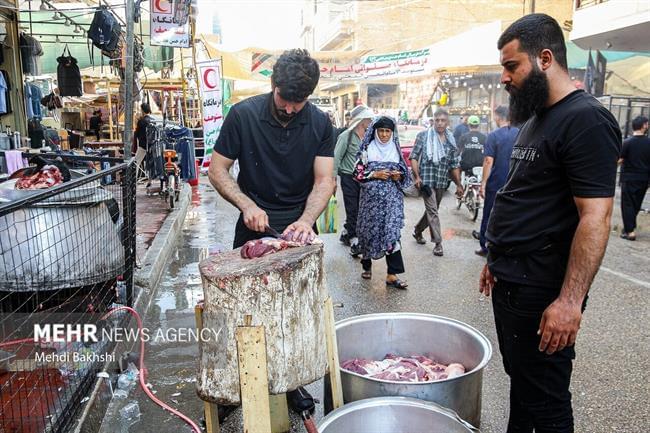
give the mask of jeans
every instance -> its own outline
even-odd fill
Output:
[[[353,175],[341,174],[340,179],[341,188],[343,195],[346,216],[346,220],[344,227],[350,239],[357,236],[356,232],[360,191],[360,183],[354,180]]]
[[[648,186],[647,180],[630,180],[621,182],[621,208],[624,227],[623,232],[628,233],[633,232],[636,227],[636,221],[637,215],[641,208]]]
[[[537,333],[543,311],[559,295],[559,290],[516,284],[498,280],[492,292],[492,301],[499,346],[506,372],[511,379],[510,398],[510,414],[507,433],[550,433],[573,433],[573,415],[569,388],[575,351],[573,345],[551,355],[538,351],[540,337]]]
[[[425,212],[416,225],[414,230],[416,235],[420,235],[428,226],[430,233],[432,242],[438,244],[442,242],[441,227],[438,209],[444,193],[446,189],[432,188],[432,195],[428,197],[421,193],[425,206]]]
[[[480,229],[480,238],[479,240],[482,251],[487,249],[485,236],[489,219],[490,214],[495,201],[496,195],[497,190],[485,190],[485,198],[483,206],[483,211]]]

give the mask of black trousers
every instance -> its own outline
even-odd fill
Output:
[[[510,397],[510,414],[507,433],[550,433],[570,433],[574,432],[571,398],[569,388],[575,351],[573,345],[551,355],[538,351],[541,336],[537,335],[543,311],[558,295],[560,291],[541,287],[525,286],[504,281],[499,278],[493,290],[492,298],[497,335],[505,369],[511,380]]]
[[[623,223],[624,227],[623,232],[628,233],[633,232],[636,227],[636,219],[639,211],[640,211],[648,186],[648,180],[626,180],[621,183],[621,207]]]
[[[386,254],[385,258],[387,266],[387,273],[392,275],[404,273],[405,271],[401,250],[398,251],[387,255]],[[372,259],[362,259],[361,262],[364,271],[369,271],[372,267]]]
[[[353,175],[341,174],[340,177],[341,188],[343,195],[346,217],[344,227],[349,237],[352,238],[357,236],[356,232],[360,192],[360,183],[354,180]]]

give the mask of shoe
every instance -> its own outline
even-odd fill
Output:
[[[368,280],[372,278],[372,273],[369,269],[368,271],[363,271],[361,275],[362,278]]]
[[[436,256],[443,256],[443,248],[441,243],[436,243],[433,250],[433,255]]]
[[[412,234],[417,243],[422,245],[426,244],[426,240],[423,237],[421,233],[419,234],[418,234],[414,231]]]
[[[472,237],[477,240],[480,240],[480,232],[476,230],[472,230]]]
[[[361,248],[359,244],[355,244],[350,247],[350,254],[351,256],[356,258],[357,257],[362,253]]]
[[[403,290],[407,289],[408,285],[406,282],[399,279],[397,279],[393,281],[386,281],[386,286],[398,289]]]
[[[483,257],[487,257],[488,251],[489,250],[485,249],[481,248],[482,249],[475,250],[475,254],[480,256]]]
[[[299,414],[301,414],[306,411],[309,411],[309,413],[313,414],[315,410],[315,399],[308,393],[304,387],[298,387],[296,390],[287,392],[286,395],[288,405],[290,409]]]
[[[635,241],[636,240],[636,236],[633,232],[631,233],[627,233],[623,232],[620,236],[623,240],[624,239],[631,241]]]
[[[346,233],[342,233],[339,239],[340,242],[347,246],[350,246],[350,239],[348,234]]]

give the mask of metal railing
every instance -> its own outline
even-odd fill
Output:
[[[133,305],[133,276],[135,261],[135,218],[136,168],[134,159],[127,163],[115,158],[64,156],[56,154],[40,154],[45,160],[64,159],[68,166],[79,166],[71,171],[71,180],[44,190],[14,190],[11,180],[0,185],[0,432],[25,433],[60,433],[69,431],[93,385],[97,373],[110,358],[114,345],[108,338],[91,339],[85,325],[92,324],[101,330],[125,325],[125,315],[120,320],[105,322],[100,317],[116,305]],[[80,325],[84,331],[67,335],[60,339],[53,338],[55,329],[46,326],[56,324],[74,327]]]

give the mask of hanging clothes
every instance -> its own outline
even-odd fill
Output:
[[[77,59],[71,56],[68,46],[66,45],[61,56],[57,58],[58,65],[57,70],[57,76],[60,96],[83,96],[83,91],[81,77],[79,68],[77,63]]]
[[[6,86],[6,88],[4,94],[6,107],[6,111],[5,114],[9,114],[13,112],[11,100],[11,84],[10,77],[7,71],[3,70],[0,70],[0,72],[2,75],[4,79]]]
[[[31,100],[31,88],[28,83],[25,83],[24,88],[24,100],[26,109],[26,113],[27,119],[31,119],[34,118],[33,105],[32,107]]]
[[[42,113],[41,100],[43,96],[42,92],[39,86],[27,82],[26,87],[30,87],[28,103],[31,104],[31,112],[33,113],[33,117],[37,117],[42,118]]]
[[[40,57],[44,55],[41,43],[35,38],[25,33],[21,33],[19,40],[23,72],[26,75],[40,75]]]
[[[7,112],[6,94],[7,90],[7,84],[5,80],[4,74],[0,74],[0,114],[6,114]]]

